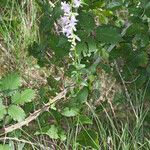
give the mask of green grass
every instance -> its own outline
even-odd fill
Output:
[[[15,58],[9,58],[12,59],[16,59],[12,61],[14,61],[18,64],[21,64],[22,62],[26,57],[27,53],[27,49],[30,44],[34,41],[37,40],[38,35],[37,37],[38,32],[37,27],[37,23],[38,19],[36,15],[37,13],[37,9],[35,4],[34,1],[30,1],[26,0],[27,1],[21,1],[19,4],[17,1],[13,1],[7,0],[7,4],[4,0],[5,7],[2,7],[0,17],[1,17],[0,24],[0,32],[2,40],[3,45],[5,45],[6,49],[13,57],[13,54]]]

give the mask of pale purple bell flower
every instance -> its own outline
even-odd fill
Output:
[[[81,0],[75,0],[73,1],[74,5],[75,8],[79,8],[81,4]]]
[[[72,23],[76,25],[76,24],[78,21],[74,15],[72,15],[70,19],[70,23]]]
[[[81,5],[81,0],[73,0],[73,3],[68,3],[65,1],[66,2],[61,2],[61,9],[62,9],[64,13],[64,17],[63,15],[58,21],[59,26],[60,25],[61,29],[60,33],[61,32],[67,37],[69,42],[71,42],[73,47],[72,47],[73,49],[76,45],[76,40],[79,41],[81,41],[81,39],[73,32],[76,31],[76,27],[78,20],[76,18],[77,14],[78,16],[77,10],[76,8],[74,13],[72,7],[77,8],[79,8]]]
[[[61,2],[61,8],[64,12],[65,13],[69,14],[71,10],[71,6],[67,3],[66,4],[66,0],[65,2]]]
[[[61,16],[60,22],[61,20],[61,24],[64,25],[68,24],[70,21],[69,22],[69,17],[67,16],[63,16],[62,18]]]
[[[77,21],[75,17],[75,16],[72,15],[70,19],[68,24],[66,26],[71,28],[75,31],[76,31],[76,27],[75,26],[77,25]]]
[[[63,32],[66,36],[67,37],[69,38],[73,33],[72,28],[68,27],[69,28],[63,28]]]

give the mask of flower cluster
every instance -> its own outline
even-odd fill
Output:
[[[81,0],[72,0],[74,1],[70,4],[65,2],[61,2],[61,9],[63,10],[64,14],[59,20],[58,22],[61,27],[61,32],[68,38],[69,42],[71,42],[72,46],[72,50],[76,45],[76,40],[80,41],[80,39],[77,35],[76,36],[74,32],[76,31],[76,27],[78,20],[76,18],[77,14],[78,16],[77,10],[81,5]],[[71,11],[74,9],[71,8],[75,8],[74,10],[76,10],[76,12]]]

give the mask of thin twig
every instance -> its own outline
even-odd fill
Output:
[[[6,127],[3,129],[1,130],[3,131],[0,135],[3,135],[11,132],[17,129],[19,129],[24,126],[26,126],[32,121],[36,119],[42,112],[47,111],[52,104],[61,99],[64,98],[67,92],[66,88],[65,90],[61,92],[55,97],[47,103],[41,108],[37,110],[24,120],[24,121],[16,123],[16,124]]]

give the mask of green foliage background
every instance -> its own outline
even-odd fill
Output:
[[[77,43],[75,51],[70,51],[71,46],[67,38],[63,35],[57,33],[55,25],[57,21],[63,14],[60,1],[51,1],[55,6],[54,8],[48,0],[33,0],[33,3],[36,8],[35,15],[39,19],[35,20],[36,27],[32,26],[32,31],[25,39],[21,33],[15,33],[22,25],[20,20],[13,15],[8,13],[12,7],[23,8],[26,15],[29,2],[24,0],[24,5],[19,1],[9,1],[1,0],[0,7],[2,12],[2,18],[0,21],[0,32],[8,48],[10,48],[19,62],[23,51],[26,58],[34,58],[37,62],[37,66],[47,72],[47,84],[34,88],[25,86],[21,83],[24,79],[22,79],[19,68],[14,71],[3,76],[0,81],[0,120],[0,124],[1,128],[23,121],[28,116],[33,112],[42,106],[64,89],[69,89],[66,97],[59,102],[51,106],[49,110],[41,114],[32,124],[33,128],[28,127],[23,127],[24,132],[19,130],[10,133],[10,137],[15,137],[19,138],[23,137],[25,132],[32,135],[38,137],[44,137],[53,143],[57,149],[79,149],[88,148],[105,150],[111,148],[115,150],[136,149],[144,149],[148,150],[150,147],[149,135],[150,137],[149,126],[149,110],[150,88],[150,58],[150,4],[149,0],[84,0],[82,6],[78,11],[78,21],[76,34],[80,37],[81,41]],[[104,72],[116,80],[120,90],[116,92],[111,104],[106,99],[99,104],[95,105],[101,95],[98,84],[100,72]],[[6,144],[1,144],[0,149],[7,150],[12,148],[8,145],[17,145],[15,142],[11,144],[9,139]],[[24,149],[32,149],[29,143],[24,146]],[[22,49],[15,44],[19,38]],[[111,106],[116,107],[115,116]],[[9,33],[11,40],[7,37],[6,33]],[[61,75],[60,80],[56,77]],[[13,12],[17,14],[17,9]],[[15,48],[11,47],[12,43]],[[107,109],[111,111],[107,113]]]

